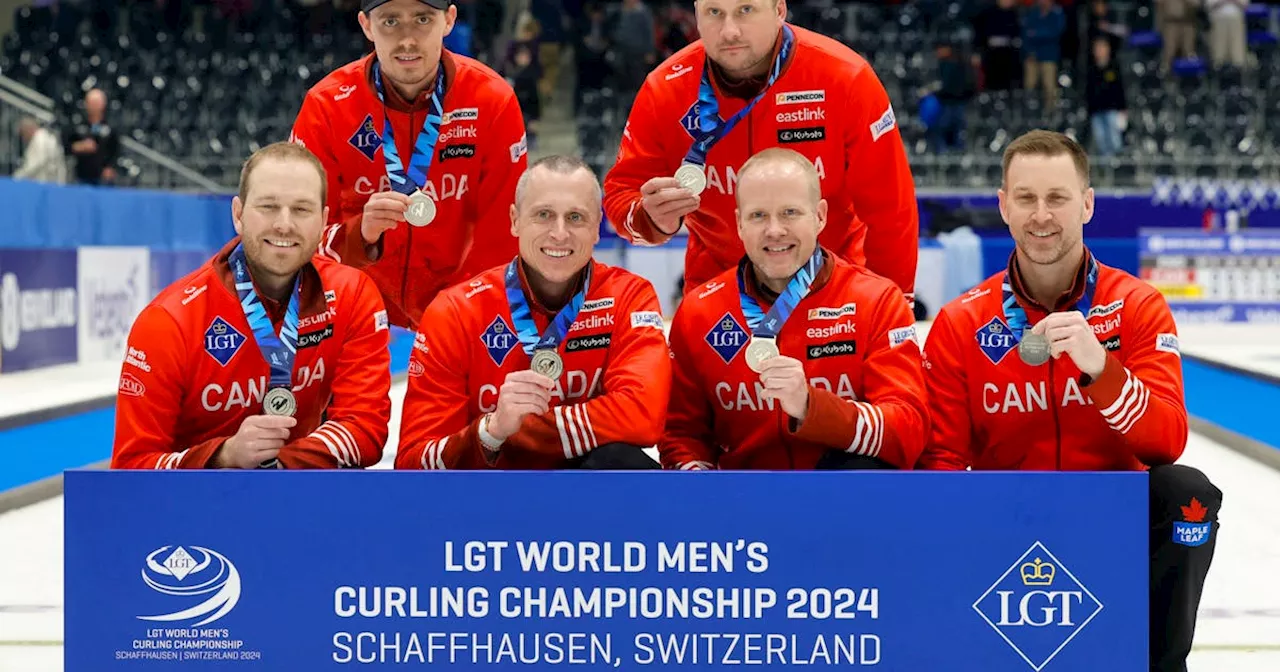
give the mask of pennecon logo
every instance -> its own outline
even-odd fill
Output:
[[[142,573],[143,581],[156,592],[175,597],[173,603],[185,606],[169,613],[149,616],[138,616],[139,620],[188,623],[194,628],[217,621],[231,611],[239,600],[241,588],[240,576],[235,566],[223,555],[205,547],[192,546],[190,551],[183,547],[163,546],[147,556]]]
[[[1033,669],[1039,672],[1102,610],[1103,604],[1038,540],[973,604],[973,608]]]

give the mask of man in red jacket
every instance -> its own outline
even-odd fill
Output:
[[[458,11],[449,0],[363,0],[359,21],[376,52],[331,73],[309,90],[290,137],[315,152],[328,172],[330,223],[323,235],[320,254],[366,271],[375,281],[384,298],[393,324],[412,328],[437,291],[511,258],[517,249],[506,219],[516,181],[527,163],[524,123],[514,92],[504,79],[480,62],[443,50],[443,38],[452,28]]]
[[[387,316],[377,290],[363,273],[314,256],[326,220],[324,168],[307,149],[282,141],[258,151],[246,162],[232,213],[237,236],[205,265],[162,291],[140,314],[131,330],[119,384],[112,468],[132,469],[217,468],[361,468],[378,463],[386,440],[391,406]]]
[[[775,148],[763,151],[745,163],[739,176],[738,229],[746,254],[736,267],[690,289],[673,320],[670,337],[674,371],[666,430],[658,450],[667,469],[712,469],[913,468],[929,429],[920,356],[912,314],[898,286],[838,257],[818,245],[818,236],[830,217],[826,201],[820,198],[818,177],[812,164],[797,152]]]
[[[831,221],[818,240],[823,247],[896,283],[910,299],[913,291],[918,253],[918,218],[913,181],[891,103],[874,70],[862,57],[837,41],[785,23],[786,0],[697,0],[695,7],[701,39],[672,56],[649,75],[633,104],[616,162],[605,180],[605,213],[621,235],[639,245],[665,243],[684,225],[689,231],[684,285],[689,291],[735,265],[744,252],[736,233],[734,210],[741,166],[754,153],[773,146],[796,150],[815,164]]]
[[[440,294],[425,312],[412,353],[396,465],[397,469],[454,469],[659,468],[641,449],[655,445],[661,431],[672,372],[657,296],[649,282],[626,271],[593,261],[592,250],[599,237],[601,189],[593,172],[579,159],[554,156],[537,161],[521,179],[510,213],[512,232],[519,240],[520,256]]]
[[[1161,672],[1185,672],[1203,586],[1214,552],[1222,494],[1198,469],[1173,464],[1183,453],[1188,430],[1176,326],[1166,301],[1154,288],[1125,272],[1097,263],[1083,243],[1083,227],[1093,215],[1094,193],[1088,185],[1088,156],[1080,145],[1058,132],[1033,131],[1013,141],[1004,153],[1004,186],[999,192],[1000,209],[1017,245],[1007,268],[943,308],[927,336],[925,367],[933,429],[919,466],[923,469],[1148,471],[1151,495],[1151,670]]]

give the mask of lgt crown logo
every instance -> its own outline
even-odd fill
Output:
[[[1043,669],[1103,608],[1101,602],[1038,540],[972,605],[976,612],[1037,672]]]

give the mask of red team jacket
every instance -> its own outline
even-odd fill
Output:
[[[418,229],[403,222],[383,235],[380,257],[372,263],[360,232],[363,206],[374,192],[391,190],[382,152],[384,108],[371,81],[372,55],[332,72],[307,93],[290,137],[318,155],[327,172],[331,224],[323,236],[320,254],[368,272],[383,295],[392,325],[412,327],[436,292],[514,257],[518,246],[510,231],[509,208],[513,201],[516,183],[527,163],[524,121],[514,93],[504,79],[478,61],[444,51],[441,56],[446,78],[444,117],[424,192],[435,199],[439,213],[429,225]],[[411,108],[390,85],[386,87],[390,117],[402,162],[408,164],[429,107],[430,89]]]
[[[893,281],[909,296],[913,291],[918,251],[918,217],[913,180],[890,100],[870,64],[846,46],[824,36],[793,26],[797,44],[777,81],[746,118],[708,152],[706,169],[708,185],[701,195],[701,209],[683,218],[688,231],[685,288],[696,288],[737,263],[745,252],[737,233],[735,215],[736,171],[754,154],[768,147],[794,149],[814,162],[821,180],[821,195],[829,202],[830,222],[819,238],[822,246]],[[651,178],[674,175],[693,142],[699,85],[707,56],[700,40],[672,56],[648,76],[633,105],[616,162],[604,181],[606,214],[621,235],[639,244],[660,244],[670,237],[657,230],[641,205],[640,187]],[[721,117],[726,120],[746,106],[749,99],[728,96],[714,76]]]
[[[551,410],[540,416],[526,415],[520,430],[506,441],[494,466],[499,469],[554,469],[602,444],[617,442],[641,446],[655,445],[660,434],[670,385],[671,367],[657,296],[649,282],[626,271],[593,261],[593,276],[584,304],[559,349],[565,368],[553,391]],[[499,390],[508,373],[529,369],[530,361],[515,335],[504,283],[505,264],[442,293],[426,311],[411,357],[396,469],[489,469],[478,439],[479,418],[496,408]],[[556,315],[529,300],[539,335]]]
[[[933,425],[932,434],[919,466],[928,469],[1021,470],[1135,470],[1174,462],[1184,450],[1188,431],[1177,333],[1172,314],[1163,296],[1151,286],[1125,272],[1100,264],[1096,290],[1086,319],[1109,354],[1105,369],[1096,381],[1087,380],[1066,354],[1035,368],[1022,362],[1004,317],[1001,286],[1003,273],[993,276],[942,309],[926,337],[925,366]],[[1016,297],[1033,325],[1049,313],[1022,294],[1012,271]],[[1058,309],[1072,310],[1082,291],[1083,267],[1075,288]]]
[[[131,330],[119,385],[112,468],[134,469],[206,468],[224,441],[235,435],[245,417],[263,414],[262,402],[271,372],[255,342],[235,289],[227,257],[239,241],[235,239],[203,266],[161,292],[139,315]],[[284,468],[368,467],[379,461],[388,433],[390,411],[389,332],[381,298],[364,273],[318,258],[302,270],[298,344],[292,389],[298,402],[297,423],[278,458]],[[278,330],[286,306],[262,299]]]
[[[829,254],[819,275],[780,332],[777,343],[781,354],[801,360],[810,379],[810,405],[805,422],[795,429],[793,420],[775,402],[763,398],[759,376],[746,365],[744,352],[750,338],[737,287],[736,267],[687,293],[671,326],[670,345],[674,359],[674,373],[665,435],[658,446],[665,469],[812,469],[825,452],[833,448],[878,458],[903,469],[913,468],[927,435],[928,421],[921,361],[913,315],[895,284]],[[749,289],[767,311],[765,300],[749,284]]]

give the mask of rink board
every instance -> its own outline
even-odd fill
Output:
[[[1000,672],[1023,670],[1145,670],[1147,639],[1148,484],[1145,474],[855,473],[685,473],[127,472],[78,471],[66,473],[65,658],[68,672],[141,669],[330,670],[384,663],[457,669],[726,669],[752,665]]]

